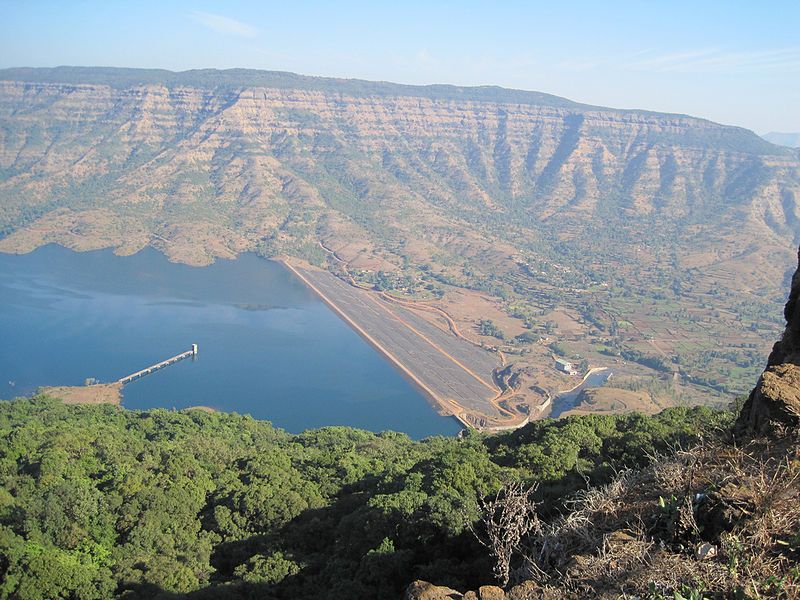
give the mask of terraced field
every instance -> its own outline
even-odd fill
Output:
[[[343,318],[399,368],[413,379],[420,387],[444,412],[453,414],[473,425],[501,419],[502,415],[492,401],[499,392],[492,379],[493,370],[501,365],[496,354],[482,349],[436,325],[414,311],[383,300],[375,294],[361,290],[347,284],[328,272],[294,265],[288,266]]]

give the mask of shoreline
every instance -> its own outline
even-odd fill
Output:
[[[574,393],[585,385],[590,376],[607,371],[609,371],[609,375],[606,381],[614,374],[610,367],[594,367],[589,369],[580,382],[568,390],[558,392],[555,396],[550,398],[548,402],[551,402],[551,418],[560,418],[563,413],[569,410],[572,410],[576,407],[572,406],[565,410],[563,409],[555,416],[552,415],[552,410],[556,408],[558,401],[562,396]],[[574,399],[577,399],[577,394]]]
[[[88,385],[76,386],[43,386],[39,388],[37,392],[60,400],[64,403],[70,405],[79,405],[83,404],[87,405],[108,404],[122,407],[122,392],[123,384],[116,382],[111,383],[100,383]]]
[[[319,289],[288,262],[282,258],[271,259],[282,265],[303,283],[333,311],[340,318],[371,346],[385,358],[412,384],[436,408],[446,413],[438,415],[444,417],[452,417],[464,426],[470,429],[476,428],[454,410],[450,402],[440,397],[427,386],[407,367],[396,357],[353,320]]]
[[[392,343],[375,334],[361,318],[360,313],[352,311],[346,297],[340,298],[325,287],[326,280],[317,283],[315,272],[305,272],[305,263],[292,261],[289,257],[270,257],[265,260],[279,263],[316,295],[330,309],[375,350],[388,361],[391,366],[422,395],[437,415],[455,419],[461,427],[480,430],[502,429],[520,427],[531,418],[522,412],[513,419],[507,419],[507,409],[497,406],[497,400],[503,397],[503,391],[497,388],[493,381],[477,374],[483,372],[467,362],[462,363],[460,355],[454,358],[448,354],[448,347],[437,337],[426,338],[423,334],[409,326],[412,331],[471,376],[464,378],[472,382],[450,395],[450,381],[457,382],[461,381],[459,373],[452,377],[435,377],[436,372],[428,369],[438,364],[438,357],[417,357],[413,355],[414,346],[409,346],[413,352],[407,358],[403,353],[406,346],[394,348]],[[69,398],[68,403],[107,403],[125,407],[125,402],[122,389],[115,390],[115,394],[104,394],[101,400],[98,388],[86,386],[53,386],[47,390],[54,397]],[[437,307],[419,306],[415,303],[381,294],[381,298],[369,292],[373,301],[385,300],[400,307],[424,310],[437,314],[448,322],[439,329],[466,343],[477,346],[475,342],[460,334],[458,327],[446,313]],[[482,409],[479,400],[485,397],[472,377],[493,393],[493,398],[485,398],[493,406]],[[76,253],[83,252],[54,242],[54,245]],[[472,408],[473,400],[478,408]],[[106,249],[99,252],[110,252]]]
[[[552,398],[553,400],[559,396],[565,394],[570,393],[574,391],[586,382],[587,379],[592,375],[599,372],[610,370],[610,367],[591,367],[587,372],[579,383],[569,389],[556,392],[556,395]]]

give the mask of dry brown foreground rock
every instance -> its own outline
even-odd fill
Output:
[[[404,598],[407,600],[459,600],[464,597],[462,594],[450,588],[442,586],[437,586],[428,582],[422,581],[415,581],[408,586]]]
[[[505,600],[505,592],[500,588],[496,586],[481,586],[477,592],[468,592],[464,597],[465,600]]]
[[[736,433],[740,435],[769,433],[777,428],[786,429],[794,429],[800,426],[800,250],[798,256],[798,267],[792,279],[790,295],[784,310],[787,325],[781,340],[776,342],[769,357],[767,366],[758,383],[743,407],[736,424]]]
[[[470,591],[462,594],[450,588],[436,585],[422,581],[415,581],[407,589],[403,600],[542,600],[561,596],[549,596],[545,594],[543,589],[530,580],[511,588],[506,592],[502,588],[490,585],[482,586],[476,591]]]
[[[536,600],[555,600],[565,598],[564,594],[551,588],[544,588],[532,581],[526,581],[510,588],[506,591],[496,586],[482,586],[476,591],[467,591],[464,595],[446,587],[436,586],[430,583],[422,581],[415,581],[407,589],[404,600]]]

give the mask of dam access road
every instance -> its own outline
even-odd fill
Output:
[[[508,417],[495,403],[501,391],[493,381],[493,371],[501,366],[499,356],[453,334],[445,325],[441,327],[410,308],[382,299],[378,294],[351,286],[327,271],[284,261],[284,265],[306,284],[342,318],[407,376],[413,380],[443,414],[453,415],[467,426],[480,428],[508,423]]]

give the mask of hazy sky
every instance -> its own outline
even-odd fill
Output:
[[[304,74],[386,80],[407,83],[491,84],[547,92],[586,103],[686,113],[758,131],[800,131],[800,0],[656,1],[445,2],[404,0],[393,2],[215,1],[68,1],[0,0],[0,66],[93,65],[176,69],[241,67],[292,71]]]

